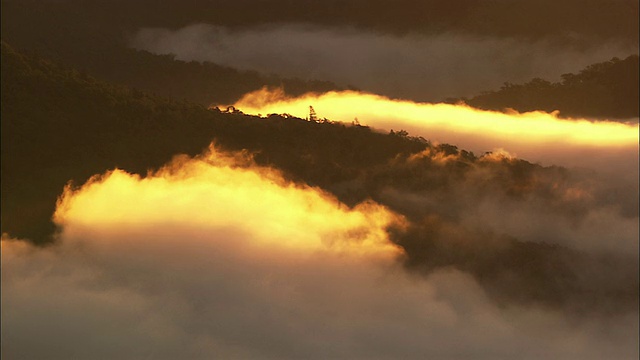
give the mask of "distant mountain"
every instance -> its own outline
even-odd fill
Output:
[[[506,108],[512,108],[521,112],[540,110],[551,112],[557,109],[562,117],[578,117],[620,119],[638,118],[639,114],[639,60],[638,55],[632,55],[622,60],[615,58],[608,61],[594,64],[587,67],[576,74],[570,73],[562,75],[562,81],[553,83],[539,78],[534,79],[524,84],[516,84],[506,83],[499,90],[487,92],[469,99],[448,99],[449,102],[462,101],[476,108],[495,110],[502,110]]]
[[[246,93],[268,86],[283,88],[286,93],[294,96],[313,91],[318,92],[345,89],[329,81],[284,78],[273,74],[261,74],[254,71],[243,71],[207,62],[186,62],[177,60],[171,55],[157,55],[129,48],[126,34],[138,28],[121,18],[122,6],[127,7],[127,3],[104,1],[34,1],[2,1],[2,38],[21,49],[73,67],[98,79],[135,88],[149,93],[197,103],[207,106],[213,103],[233,103]]]
[[[328,190],[349,206],[371,198],[407,218],[409,229],[389,229],[392,239],[407,251],[407,268],[429,274],[436,269],[453,267],[472,274],[497,302],[531,303],[574,311],[616,312],[638,307],[637,264],[624,259],[588,255],[562,246],[545,244],[544,239],[528,243],[491,229],[480,231],[463,220],[471,205],[491,198],[515,204],[534,202],[556,217],[577,223],[588,215],[587,208],[612,199],[566,197],[565,193],[579,189],[582,180],[563,168],[539,166],[526,161],[490,154],[479,156],[446,144],[436,146],[401,131],[384,134],[363,126],[334,123],[328,120],[310,121],[278,115],[261,118],[240,113],[209,110],[200,105],[158,97],[124,87],[111,85],[38,57],[20,53],[2,42],[1,141],[1,223],[3,232],[40,243],[50,243],[54,227],[50,220],[58,196],[68,180],[80,185],[91,176],[116,167],[144,175],[147,169],[159,167],[177,153],[198,154],[213,141],[224,150],[247,150],[255,154],[255,163],[281,169],[287,179]],[[637,217],[637,206],[627,210]]]
[[[567,40],[573,47],[609,41],[638,44],[638,2],[634,0],[562,0],[484,1],[406,0],[390,2],[385,0],[294,1],[284,0],[187,0],[152,1],[147,0],[2,0],[2,38],[20,48],[73,67],[94,77],[163,96],[195,102],[207,106],[213,103],[233,103],[246,93],[267,86],[282,86],[289,95],[340,89],[338,85],[325,81],[309,81],[239,70],[214,64],[177,61],[170,55],[157,55],[129,48],[128,38],[142,27],[176,28],[199,22],[234,28],[246,28],[288,23],[354,27],[385,33],[399,34],[414,33],[449,33],[549,41],[561,44]],[[467,100],[471,105],[489,109],[513,108],[524,111],[532,109],[559,110],[566,116],[579,116],[625,118],[638,115],[637,57],[614,62],[609,71],[596,64],[594,68],[567,83],[555,84],[537,79],[526,85],[505,84],[505,88]]]

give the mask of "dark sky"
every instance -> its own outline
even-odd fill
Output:
[[[130,46],[158,53],[175,53],[178,59],[216,62],[223,65],[286,76],[334,81],[341,86],[349,86],[389,96],[424,101],[438,101],[450,97],[468,97],[499,88],[504,82],[521,83],[536,77],[558,82],[560,74],[578,71],[590,64],[609,60],[613,57],[624,58],[638,51],[638,1],[628,0],[542,0],[445,1],[441,0],[417,1],[358,0],[306,1],[275,0],[267,1],[192,0],[188,1],[112,0],[3,0],[3,33],[8,39],[24,37],[44,48],[62,30],[80,26],[79,33],[59,36],[78,37],[89,28],[96,43],[104,42],[106,38],[118,37]]]
[[[164,1],[160,4],[148,0],[126,1],[93,1],[83,1],[87,4],[102,4],[94,9],[101,11],[113,11],[118,6],[121,10],[115,19],[132,25],[176,28],[199,22],[246,27],[270,23],[305,23],[334,26],[355,26],[383,32],[405,33],[414,31],[431,33],[448,31],[497,36],[520,36],[532,38],[551,36],[578,34],[596,38],[619,38],[634,42],[638,40],[638,2],[633,0],[522,0],[518,1],[504,0],[463,0],[454,2],[446,0],[330,0],[326,1],[306,0],[299,1],[283,0],[219,0]]]

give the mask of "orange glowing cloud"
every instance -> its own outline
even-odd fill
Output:
[[[212,147],[209,152],[198,158],[178,157],[170,164],[144,178],[118,170],[94,178],[78,190],[66,189],[58,204],[54,219],[70,233],[76,228],[115,228],[130,225],[145,226],[176,224],[200,228],[235,228],[250,229],[254,234],[251,246],[288,248],[298,251],[317,251],[321,250],[356,253],[381,253],[397,256],[401,251],[388,241],[385,228],[393,224],[401,226],[401,218],[375,203],[362,203],[352,210],[321,190],[287,182],[275,170],[252,166],[248,160],[221,154]]]
[[[569,158],[598,156],[603,164],[622,153],[637,154],[639,135],[639,125],[605,121],[591,121],[587,119],[560,119],[556,113],[534,112],[525,113],[485,111],[463,105],[420,103],[391,99],[377,95],[350,91],[309,94],[296,98],[286,98],[280,90],[271,91],[264,89],[246,95],[233,106],[246,113],[257,114],[285,113],[304,118],[308,116],[309,106],[313,106],[318,116],[349,123],[357,118],[360,123],[381,129],[407,130],[411,135],[422,136],[434,142],[453,144],[472,151],[482,152],[502,148],[524,159],[564,165],[573,165]],[[602,150],[607,150],[606,154],[601,154]]]
[[[612,318],[589,317],[573,318],[542,308],[496,306],[472,276],[453,269],[442,270],[425,277],[408,274],[397,260],[401,252],[387,237],[387,226],[404,226],[405,220],[380,205],[368,202],[351,209],[317,189],[285,181],[277,171],[255,165],[243,154],[225,155],[213,150],[198,158],[179,157],[162,169],[142,177],[117,170],[96,177],[79,189],[65,189],[54,217],[62,229],[58,243],[41,249],[3,237],[2,242],[2,327],[11,330],[3,334],[3,358],[93,358],[98,354],[120,359],[163,358],[304,358],[435,358],[450,357],[515,358],[637,358],[637,311]]]

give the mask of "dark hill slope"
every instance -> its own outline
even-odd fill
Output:
[[[19,54],[2,42],[2,232],[7,231],[14,236],[25,237],[44,242],[53,229],[49,220],[55,205],[55,200],[65,183],[72,179],[82,182],[92,175],[116,166],[124,167],[133,171],[144,171],[147,167],[160,165],[177,152],[198,153],[209,140],[211,114],[203,108],[173,101],[160,100],[133,90],[106,85],[76,71],[63,69],[45,60]],[[189,122],[189,127],[181,127],[184,122]]]

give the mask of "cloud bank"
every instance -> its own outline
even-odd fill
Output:
[[[95,178],[78,190],[66,189],[54,218],[62,227],[59,244],[46,248],[33,248],[23,242],[2,238],[2,319],[4,330],[2,334],[2,355],[13,359],[100,358],[145,359],[182,358],[436,358],[562,358],[566,359],[637,358],[637,313],[573,318],[560,312],[532,307],[497,307],[471,277],[454,269],[437,271],[428,277],[410,275],[399,264],[404,255],[388,238],[389,229],[403,230],[407,220],[372,201],[350,208],[320,190],[285,181],[275,170],[254,166],[244,153],[227,155],[215,151],[195,159],[180,157],[166,167],[143,178],[116,170]]]
[[[392,179],[368,185],[376,195],[375,199],[410,218],[414,222],[419,223],[435,214],[439,217],[436,222],[432,219],[425,222],[430,228],[436,223],[446,227],[451,225],[478,244],[489,233],[489,239],[506,235],[526,242],[554,244],[591,253],[608,253],[634,257],[638,249],[638,211],[637,186],[618,179],[610,179],[590,172],[570,171],[562,168],[537,166],[503,153],[491,153],[471,162],[463,153],[453,154],[438,150],[429,149],[421,153],[394,159],[389,166],[372,172],[368,177],[374,179]],[[488,241],[487,249],[496,247]]]
[[[497,149],[502,149],[523,159],[548,165],[595,168],[606,171],[625,169],[628,176],[637,177],[637,171],[638,149],[638,120],[628,124],[584,119],[561,119],[554,115],[542,112],[527,113],[484,111],[461,105],[425,103],[390,99],[383,96],[352,91],[332,92],[320,94],[308,94],[295,98],[286,98],[280,90],[263,89],[243,96],[234,106],[242,111],[252,114],[291,114],[302,118],[309,117],[309,106],[313,106],[318,117],[350,123],[356,119],[363,124],[387,131],[404,129],[414,136],[420,136],[437,143],[449,143],[480,154]]]
[[[328,80],[343,86],[351,85],[363,90],[392,97],[413,99],[420,101],[441,101],[448,97],[474,96],[484,91],[498,89],[504,82],[521,83],[536,77],[557,81],[563,73],[575,72],[590,64],[608,60],[615,56],[622,58],[639,51],[637,47],[608,40],[588,45],[576,45],[580,41],[552,40],[525,41],[521,39],[485,37],[448,33],[396,36],[341,27],[324,27],[294,24],[234,30],[206,24],[196,24],[175,30],[156,28],[142,28],[131,37],[130,44],[135,48],[161,54],[174,53],[179,60],[209,61],[236,68],[277,74],[281,76]]]

